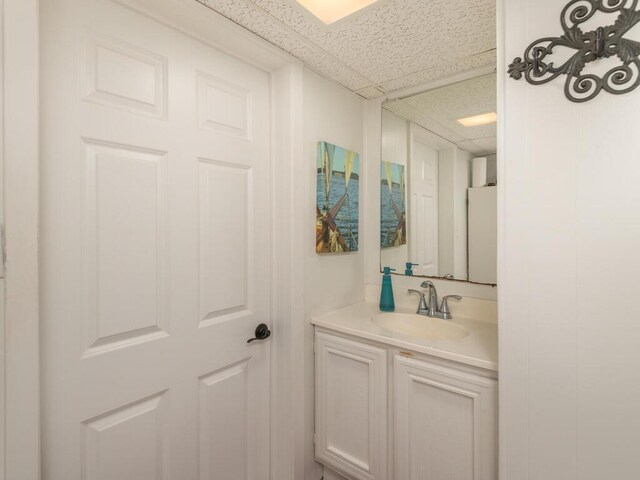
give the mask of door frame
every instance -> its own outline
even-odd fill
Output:
[[[0,472],[1,479],[37,479],[40,473],[39,450],[40,445],[39,398],[38,240],[38,156],[39,151],[38,56],[38,0],[2,0],[2,6],[2,122],[2,155],[4,183],[4,209],[6,240],[5,244],[6,268],[4,322],[2,330],[4,343],[4,368],[2,374],[3,405],[1,426],[3,430],[0,440],[4,445],[3,468]]]
[[[0,136],[1,158],[4,175],[4,206],[6,237],[6,277],[4,317],[0,330],[0,344],[4,349],[4,355],[0,355],[0,479],[40,480],[41,475],[40,446],[40,341],[38,300],[39,144],[39,0],[0,0],[1,59]],[[271,226],[271,311],[273,338],[271,365],[271,455],[270,470],[272,479],[292,480],[304,477],[304,447],[299,446],[304,434],[303,399],[295,387],[302,379],[303,372],[297,359],[304,357],[304,343],[294,341],[303,335],[304,302],[302,293],[304,273],[300,267],[304,252],[296,234],[303,230],[306,213],[299,202],[290,201],[302,192],[302,182],[296,182],[297,160],[304,155],[302,136],[302,62],[194,0],[112,0],[184,33],[267,72],[270,76],[271,99],[270,192],[273,215]]]

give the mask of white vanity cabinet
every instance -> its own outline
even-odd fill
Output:
[[[316,459],[350,480],[407,480],[412,479],[497,480],[497,381],[493,372],[412,352],[316,328]]]
[[[497,480],[497,380],[399,354],[394,357],[394,385],[393,389],[394,405],[394,479],[448,479]]]
[[[359,480],[377,480],[386,478],[387,432],[387,384],[388,354],[386,349],[357,341],[316,331],[315,353],[316,357],[316,423],[315,444],[316,458],[322,463],[330,466],[342,473]]]

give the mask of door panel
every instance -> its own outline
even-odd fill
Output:
[[[199,429],[200,439],[200,480],[234,480],[247,478],[247,469],[245,456],[247,452],[246,447],[250,434],[246,416],[247,402],[247,362],[243,361],[239,364],[231,366],[205,376],[200,379]],[[222,431],[226,432],[225,436],[219,435]]]
[[[269,475],[269,342],[245,343],[259,323],[270,323],[269,166],[269,75],[109,0],[53,0],[41,3],[42,164],[41,169],[41,262],[43,478],[47,480],[267,479]]]
[[[200,308],[201,326],[214,323],[231,315],[246,315],[250,309],[249,300],[252,294],[250,287],[251,252],[248,247],[253,209],[251,203],[251,170],[249,166],[231,164],[199,159],[199,217],[200,239],[199,248]],[[223,204],[227,208],[219,208]]]
[[[167,196],[166,179],[167,158],[165,153],[131,149],[125,146],[95,142],[85,140],[83,236],[83,315],[87,349],[84,356],[100,353],[140,342],[157,339],[168,335],[168,323],[166,263],[167,258],[165,221]],[[134,263],[125,263],[121,259],[137,259]]]
[[[167,466],[168,457],[166,436],[163,430],[166,426],[165,412],[167,407],[162,393],[157,395],[107,413],[84,423],[84,434],[82,466],[83,477],[89,480],[114,479],[131,479],[144,478],[161,480],[170,478]]]
[[[251,96],[250,91],[214,76],[199,71],[198,78],[198,102],[199,124],[201,128],[227,133],[246,140],[252,141]]]
[[[166,119],[167,85],[167,59],[152,52],[141,49],[124,41],[120,41],[107,37],[96,37],[89,34],[84,42],[84,57],[81,63],[82,75],[83,100],[121,109],[129,112]]]

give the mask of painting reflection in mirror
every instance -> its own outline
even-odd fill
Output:
[[[405,171],[404,165],[383,161],[381,165],[381,246],[382,249],[406,245],[407,241],[406,214],[406,194]]]

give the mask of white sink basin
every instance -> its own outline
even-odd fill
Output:
[[[466,329],[450,321],[438,319],[416,314],[390,313],[383,313],[372,316],[372,322],[379,327],[385,330],[413,337],[417,337],[435,340],[454,340],[464,338],[470,334]]]

